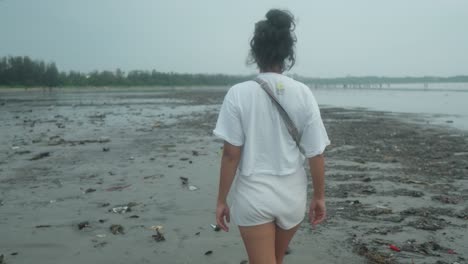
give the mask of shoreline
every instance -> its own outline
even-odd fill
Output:
[[[105,97],[96,97],[92,91],[82,96],[96,103],[81,106],[69,97],[55,98],[54,107],[35,102],[33,98],[17,101],[8,101],[0,107],[4,114],[0,118],[1,143],[0,160],[0,235],[0,255],[4,253],[6,263],[26,263],[46,261],[50,263],[81,263],[85,261],[104,263],[238,263],[247,258],[238,232],[233,225],[230,233],[214,232],[209,225],[213,223],[221,144],[211,133],[225,91],[191,91],[181,90],[174,93],[129,94],[123,97],[118,93],[110,93]],[[468,257],[464,249],[468,242],[468,208],[463,204],[468,198],[468,136],[465,131],[425,124],[424,116],[355,109],[324,107],[321,112],[332,143],[326,152],[327,168],[326,172],[328,221],[314,231],[305,221],[291,244],[292,253],[285,258],[288,263],[335,263],[436,263],[464,263]],[[165,241],[157,242],[152,237],[155,233],[150,227],[162,225]],[[109,228],[115,224],[123,226],[123,234],[113,234]],[[126,206],[132,210],[115,214],[112,209]],[[389,249],[389,244],[401,248],[400,253]],[[188,184],[182,184],[180,177],[188,177]],[[49,152],[44,158],[36,155]]]

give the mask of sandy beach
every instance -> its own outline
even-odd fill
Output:
[[[246,263],[247,258],[237,229],[232,224],[230,233],[217,232],[212,229],[217,191],[219,165],[222,143],[211,134],[219,108],[227,88],[194,89],[146,88],[116,89],[0,90],[0,253],[5,263]],[[286,256],[285,263],[416,263],[452,264],[468,262],[468,132],[444,126],[427,125],[427,116],[373,111],[363,109],[322,107],[322,115],[332,143],[326,151],[326,189],[328,216],[327,222],[313,230],[305,220],[291,244],[291,253]]]

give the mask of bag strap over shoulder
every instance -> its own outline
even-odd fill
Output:
[[[305,150],[301,147],[300,142],[300,135],[298,130],[294,123],[286,111],[281,105],[271,89],[270,88],[269,84],[259,77],[257,77],[253,80],[258,83],[261,87],[269,96],[272,101],[278,110],[280,115],[284,122],[290,135],[291,135],[297,146],[302,154],[305,154]]]

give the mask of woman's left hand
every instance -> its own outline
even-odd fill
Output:
[[[230,213],[229,208],[226,203],[219,203],[217,204],[216,213],[216,219],[218,227],[219,227],[226,232],[230,231],[229,230],[229,228],[226,223],[226,220],[228,224],[230,221]]]

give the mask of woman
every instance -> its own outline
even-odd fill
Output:
[[[214,134],[224,140],[224,147],[221,166],[219,190],[216,213],[217,223],[220,228],[227,232],[231,216],[238,226],[251,264],[263,264],[282,263],[284,255],[290,241],[303,219],[306,211],[307,187],[307,177],[303,165],[306,157],[310,167],[314,190],[309,209],[309,219],[313,226],[322,222],[326,217],[324,186],[324,159],[322,154],[329,141],[322,121],[317,103],[310,89],[305,85],[282,74],[284,70],[290,69],[295,63],[294,47],[296,40],[293,32],[295,25],[293,16],[287,11],[272,9],[266,15],[266,19],[256,23],[254,35],[250,43],[252,60],[257,64],[260,71],[258,78],[269,84],[270,88],[297,128],[301,136],[300,145],[304,151],[303,155],[287,128],[284,121],[267,93],[254,81],[243,82],[233,86],[226,95],[220,111]],[[237,177],[230,194],[232,198],[231,208],[227,204],[226,199],[237,172]]]

